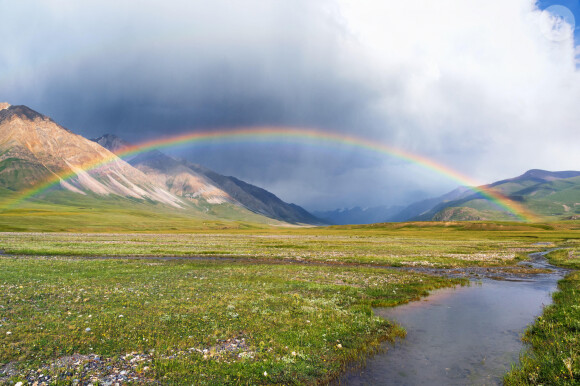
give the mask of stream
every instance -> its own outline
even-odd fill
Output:
[[[532,253],[529,260],[522,263],[535,268],[550,268],[553,272],[505,280],[496,280],[484,277],[472,282],[470,286],[443,289],[432,292],[427,298],[396,307],[375,309],[376,314],[399,323],[406,329],[408,335],[392,344],[385,343],[386,350],[369,358],[361,370],[348,372],[336,382],[341,385],[501,385],[503,376],[519,358],[519,353],[524,347],[521,338],[525,328],[541,315],[543,306],[551,303],[551,293],[557,289],[557,281],[564,277],[567,271],[550,265],[543,256],[548,252]]]

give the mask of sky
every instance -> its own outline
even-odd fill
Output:
[[[257,126],[311,128],[363,138],[421,155],[483,184],[519,175],[529,169],[580,170],[580,113],[580,31],[574,20],[580,20],[579,0],[544,1],[524,0],[382,0],[211,0],[134,1],[124,0],[37,0],[15,1],[0,0],[2,48],[0,55],[0,101],[26,105],[50,117],[72,131],[91,139],[109,132],[134,143],[188,132]],[[217,141],[201,145],[176,147],[164,151],[268,189],[286,201],[314,210],[402,204],[447,193],[460,183],[409,161],[344,145],[322,146],[311,143],[225,143]]]

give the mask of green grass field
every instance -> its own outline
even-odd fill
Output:
[[[19,369],[10,382],[38,376],[37,368],[54,380],[71,381],[82,376],[87,379],[95,375],[80,368],[70,369],[58,364],[60,359],[76,354],[85,355],[95,354],[117,367],[127,368],[130,376],[143,381],[148,379],[215,384],[307,383],[332,378],[350,361],[363,359],[381,341],[399,335],[403,332],[372,313],[372,306],[399,304],[426,295],[429,289],[452,285],[459,282],[430,276],[377,269],[270,264],[266,265],[225,262],[95,260],[40,258],[4,258],[0,260],[0,280],[2,319],[0,330],[0,363]],[[132,366],[127,365],[126,355],[147,359]]]
[[[412,223],[408,224],[388,224],[369,226],[351,226],[320,228],[277,228],[246,230],[234,229],[193,231],[189,233],[125,233],[121,234],[101,233],[0,233],[0,247],[6,254],[30,255],[89,256],[130,256],[229,257],[258,260],[262,259],[305,262],[323,262],[328,263],[439,267],[451,267],[477,265],[508,265],[525,257],[529,253],[546,247],[545,242],[564,244],[578,237],[578,231],[571,226],[563,225],[559,227],[539,225],[528,225],[505,223]]]
[[[33,200],[21,202],[15,201],[19,194],[0,187],[0,231],[19,232],[130,232],[186,232],[213,229],[256,229],[279,225],[283,226],[287,224],[258,215],[238,206],[227,203],[216,205],[210,205],[203,201],[194,202],[184,202],[180,209],[155,202],[114,196],[103,197],[93,194],[81,195],[63,191],[49,192]]]
[[[156,232],[124,233],[0,233],[0,325],[0,382],[41,382],[66,384],[98,381],[224,384],[309,384],[330,380],[352,363],[360,363],[384,340],[403,335],[404,331],[372,313],[373,306],[390,306],[416,299],[434,288],[456,285],[461,281],[378,267],[387,265],[435,267],[496,266],[501,268],[516,264],[529,253],[555,246],[566,247],[572,254],[555,253],[550,256],[554,262],[576,266],[580,239],[579,226],[573,223],[550,224],[480,223],[419,223],[309,228],[204,229],[187,233]],[[577,287],[561,285],[564,300],[547,309],[544,318],[550,318],[550,309],[565,309],[566,313],[555,318],[566,321],[561,337],[570,349],[578,344]],[[578,377],[577,350],[565,357],[534,362],[534,366],[545,370],[560,360],[563,364],[534,378],[547,384],[562,379],[561,368],[570,357],[573,377]],[[526,335],[534,348],[553,338],[530,332]],[[533,375],[525,357],[519,374]],[[516,384],[527,384],[514,372],[507,377]],[[545,358],[550,358],[558,352],[550,351]]]

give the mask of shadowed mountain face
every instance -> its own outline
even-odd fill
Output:
[[[392,221],[401,222],[427,217],[431,220],[432,215],[429,214],[433,208],[458,199],[472,192],[469,188],[461,186],[455,189],[450,192],[438,197],[419,201],[409,205],[392,217]]]
[[[153,150],[128,158],[128,162],[175,195],[196,202],[203,200],[211,204],[217,204],[227,202],[239,205],[255,213],[275,219],[291,223],[316,224],[325,223],[297,205],[286,203],[273,194],[263,189],[240,180],[234,177],[224,176],[202,166],[185,161],[175,159],[157,150]],[[122,152],[129,144],[114,135],[108,134],[93,140],[114,152]]]
[[[279,199],[278,197],[262,188],[249,184],[234,177],[224,176],[198,165],[190,163],[185,164],[194,171],[207,177],[211,180],[221,189],[229,194],[229,196],[247,208],[257,213],[292,223],[325,224],[324,221],[314,216],[299,206],[294,204],[289,204]]]
[[[406,207],[400,206],[394,206],[390,207],[386,206],[377,206],[379,207],[366,208],[356,207],[348,209],[339,209],[331,211],[316,211],[312,213],[322,219],[332,224],[338,225],[357,224],[364,224],[388,222],[393,222],[396,215],[397,215]]]
[[[415,202],[407,206],[397,206],[389,207],[385,206],[363,209],[359,207],[348,209],[341,209],[333,211],[319,212],[314,212],[315,215],[328,221],[333,224],[341,225],[346,224],[367,224],[385,222],[403,222],[422,217],[427,215],[429,218],[434,215],[428,213],[436,206],[455,200],[472,191],[465,187],[459,187],[452,191],[439,197],[427,199]]]
[[[106,134],[96,139],[90,139],[105,148],[116,154],[123,152],[127,148],[131,145],[120,138],[114,135]]]

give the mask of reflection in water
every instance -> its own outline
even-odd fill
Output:
[[[490,385],[501,384],[502,377],[518,359],[522,348],[521,337],[525,327],[541,314],[543,305],[551,303],[550,293],[556,289],[558,280],[562,277],[562,271],[540,275],[531,280],[521,281],[502,281],[484,280],[481,285],[437,291],[423,301],[415,302],[397,307],[377,310],[377,314],[396,321],[407,329],[407,337],[390,346],[386,352],[369,358],[363,370],[346,375],[338,381],[343,385]]]

